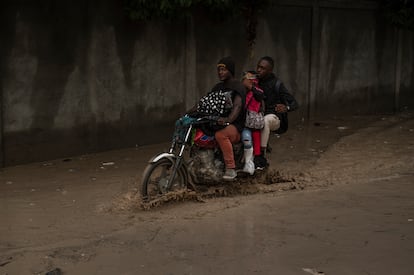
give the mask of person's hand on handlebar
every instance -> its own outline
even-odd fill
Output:
[[[227,120],[226,118],[222,117],[221,117],[217,120],[217,124],[220,125],[228,125],[230,124]]]
[[[277,113],[284,113],[288,111],[287,106],[283,104],[276,104],[276,105],[275,109]]]

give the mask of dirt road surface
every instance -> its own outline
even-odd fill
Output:
[[[244,194],[206,199],[202,202],[193,201],[173,202],[148,211],[140,209],[136,185],[149,158],[156,153],[168,148],[168,144],[163,144],[113,151],[6,168],[0,171],[0,274],[45,274],[50,271],[62,274],[324,274],[385,274],[412,275],[414,269],[414,114],[406,112],[397,115],[337,118],[314,121],[293,127],[284,135],[271,137],[272,152],[269,156],[271,163],[269,173],[279,172],[288,182],[271,184],[264,182],[249,195]]]

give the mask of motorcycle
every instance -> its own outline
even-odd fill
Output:
[[[216,185],[221,183],[225,168],[221,151],[213,138],[202,133],[201,128],[206,125],[217,125],[217,121],[218,117],[210,116],[193,117],[186,115],[177,120],[170,148],[167,152],[162,152],[151,158],[142,175],[141,196],[143,202],[149,202],[158,200],[164,196],[173,192],[184,192],[189,189],[197,192],[197,186],[204,185]],[[236,170],[240,170],[244,167],[243,158],[243,143],[232,144],[236,163]]]

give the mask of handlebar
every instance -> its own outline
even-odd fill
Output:
[[[220,118],[220,116],[212,115],[204,115],[200,114],[194,117],[187,114],[186,114],[178,120],[176,125],[186,126],[193,125],[195,126],[209,123],[209,124],[213,125],[217,125],[219,123],[217,123]],[[223,125],[227,126],[231,124],[230,123],[226,123]]]
[[[207,123],[217,124],[217,123],[220,118],[220,116],[209,115],[205,115],[207,116],[204,116],[197,118],[196,122],[192,123],[195,125],[197,125]],[[227,122],[227,123],[223,124],[227,126],[231,124]]]

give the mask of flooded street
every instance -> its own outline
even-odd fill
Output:
[[[411,113],[396,116],[356,117],[317,121],[291,129],[285,135],[272,137],[271,172],[276,171],[287,178],[296,180],[290,188],[282,188],[284,184],[254,183],[258,187],[256,194],[212,198],[199,202],[192,200],[171,203],[146,211],[141,210],[137,193],[137,184],[148,159],[154,154],[167,148],[169,144],[160,144],[5,168],[0,173],[0,274],[43,274],[57,268],[64,274],[316,274],[413,274],[414,238],[414,117]]]

